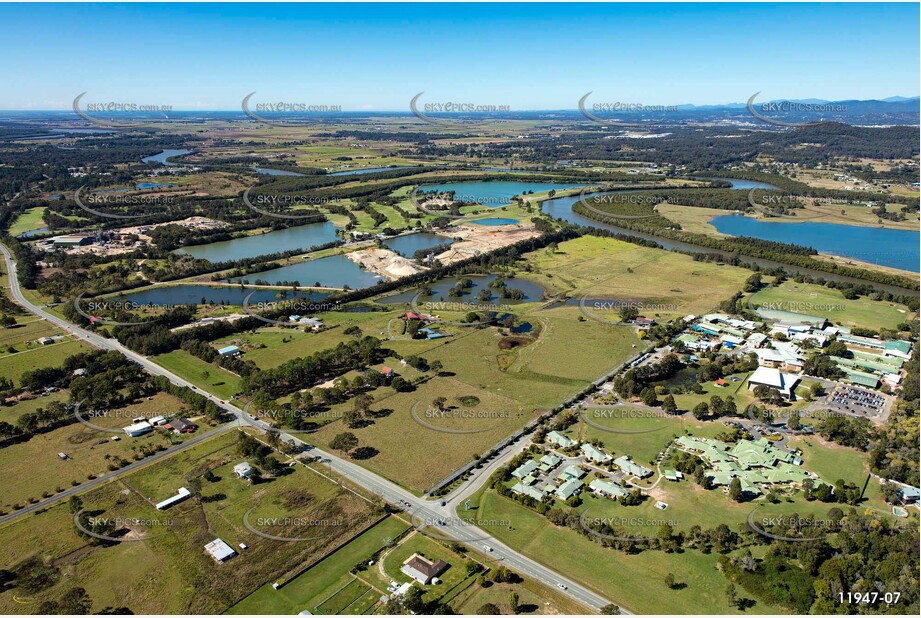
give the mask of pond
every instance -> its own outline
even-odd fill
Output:
[[[478,303],[477,294],[482,289],[490,289],[493,293],[490,303],[515,305],[524,302],[534,302],[539,301],[543,298],[545,290],[542,286],[534,282],[519,278],[504,278],[508,288],[521,290],[524,294],[524,298],[520,300],[504,299],[500,297],[500,289],[490,288],[490,284],[499,277],[495,275],[465,275],[442,279],[430,285],[433,292],[431,296],[419,297],[419,302],[423,304],[427,302],[453,302]],[[410,303],[418,292],[418,287],[394,295],[379,299],[377,302],[388,304],[397,304]],[[462,278],[470,278],[474,285],[461,297],[449,297],[449,292]]]
[[[198,259],[205,259],[213,263],[247,258],[296,249],[308,249],[335,241],[337,238],[334,225],[328,221],[287,228],[262,234],[237,238],[226,241],[190,246],[177,249],[174,253],[190,255]]]
[[[382,167],[361,169],[347,170],[326,174],[329,176],[335,176],[358,175],[397,170],[406,169],[413,166],[395,166],[391,167]]]
[[[257,167],[251,168],[258,173],[261,174],[273,176],[290,176],[301,177],[305,175],[303,174],[286,170],[282,170],[269,168]]]
[[[452,239],[445,236],[424,232],[407,235],[403,235],[387,239],[383,241],[383,245],[401,255],[408,258],[412,258],[416,251],[428,249],[438,246],[451,243]]]
[[[185,305],[204,304],[242,305],[244,298],[251,293],[250,303],[279,301],[279,290],[259,288],[242,288],[238,286],[178,285],[164,285],[117,295],[117,298],[127,300],[144,305],[148,304],[160,306]],[[312,300],[320,300],[327,297],[328,293],[313,291],[299,291],[295,294],[288,288],[286,298],[308,298]]]
[[[191,154],[192,151],[180,149],[166,149],[159,153],[141,159],[142,163],[158,163],[164,165],[169,165],[169,158],[182,155]]]
[[[476,202],[492,208],[503,206],[509,203],[512,197],[525,194],[526,192],[539,193],[551,190],[559,190],[579,187],[581,185],[532,182],[502,181],[487,182],[483,181],[448,183],[424,185],[419,190],[428,192],[433,191],[445,192],[450,191],[455,191],[455,199],[468,202]]]
[[[305,286],[333,287],[338,288],[346,286],[353,289],[358,289],[372,286],[380,282],[384,278],[363,269],[344,255],[339,254],[331,256],[297,263],[262,272],[247,275],[243,278],[251,282],[258,279],[266,281],[271,284],[296,281]]]
[[[485,226],[499,226],[513,224],[519,224],[518,220],[510,218],[490,217],[486,218],[469,221],[473,224]]]

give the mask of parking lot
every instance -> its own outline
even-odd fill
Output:
[[[828,399],[828,406],[831,410],[872,419],[882,416],[886,405],[886,400],[884,396],[878,393],[864,389],[851,386],[838,386]]]

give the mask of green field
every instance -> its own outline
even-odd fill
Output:
[[[754,306],[771,306],[784,310],[813,315],[823,316],[834,323],[847,327],[857,326],[877,330],[881,328],[894,329],[900,323],[906,322],[914,315],[903,305],[887,301],[878,301],[865,297],[852,300],[845,299],[840,291],[822,286],[787,280],[779,286],[766,287],[754,294],[749,301]]]
[[[42,228],[46,225],[42,217],[46,207],[35,207],[27,210],[17,217],[10,226],[8,231],[9,235],[15,237],[23,233]]]
[[[35,435],[29,440],[8,445],[0,450],[0,467],[6,475],[2,497],[2,509],[7,512],[20,508],[28,503],[54,494],[108,472],[111,458],[120,458],[132,463],[140,448],[169,447],[178,439],[163,429],[135,438],[121,434],[118,441],[109,440],[117,433],[100,432],[77,422],[70,425]],[[176,398],[160,392],[150,400],[144,400],[119,410],[105,411],[111,416],[92,416],[92,422],[97,425],[115,429],[130,425],[134,416],[150,417],[166,413],[180,413],[185,407]],[[50,396],[25,403],[38,407],[53,400]],[[58,456],[59,451],[68,454],[68,460],[61,460]],[[9,412],[17,412],[18,406],[14,406]],[[4,418],[7,410],[2,408]]]
[[[717,304],[741,290],[743,282],[751,275],[751,271],[736,267],[696,261],[691,257],[658,249],[647,248],[612,239],[587,236],[561,243],[554,254],[542,251],[525,255],[535,271],[527,274],[546,287],[551,294],[565,293],[578,298],[586,295],[591,299],[603,299],[642,302],[649,309],[639,311],[648,317],[676,318],[691,314],[699,315],[715,308]],[[616,316],[604,315],[614,312],[601,312],[602,316],[609,319]]]
[[[151,358],[165,368],[179,375],[198,387],[206,390],[226,400],[232,399],[235,394],[240,390],[240,378],[224,369],[204,361],[183,350],[176,350]]]
[[[515,522],[512,530],[496,527],[491,528],[493,535],[511,547],[555,570],[588,586],[603,596],[633,612],[640,613],[684,613],[713,614],[740,613],[735,609],[727,606],[724,594],[727,582],[716,568],[718,555],[702,553],[692,550],[667,555],[658,551],[647,551],[633,555],[606,548],[573,531],[553,526],[546,518],[490,491],[482,495],[476,515],[480,519],[502,519]],[[758,602],[749,611],[756,614],[781,613],[778,608]],[[669,590],[664,582],[664,577],[669,572],[673,573],[677,581],[686,585],[683,589]],[[669,513],[657,511],[656,519],[666,519]]]
[[[404,532],[409,527],[406,523],[391,516],[367,530],[290,582],[275,591],[270,584],[264,585],[228,610],[229,614],[295,614],[305,609],[314,613],[315,604],[326,599],[353,579],[349,572],[359,562],[366,561],[380,549]]]
[[[45,367],[58,366],[68,357],[81,352],[90,351],[88,347],[77,340],[66,338],[62,341],[47,345],[34,345],[23,351],[12,354],[0,356],[0,373],[12,379],[16,385],[20,385],[19,381],[23,374],[29,371]]]
[[[369,502],[300,464],[279,477],[254,485],[232,475],[231,466],[242,459],[236,452],[237,432],[228,432],[81,495],[85,509],[99,517],[138,517],[155,522],[154,526],[126,526],[145,541],[91,546],[75,535],[72,517],[64,502],[34,517],[22,518],[0,529],[0,539],[6,547],[0,568],[12,568],[34,554],[56,568],[55,584],[43,591],[27,594],[15,588],[0,594],[0,608],[7,613],[26,611],[13,600],[14,595],[37,602],[58,597],[72,585],[74,576],[93,598],[95,612],[106,606],[125,607],[138,614],[221,613],[267,581],[274,581],[346,543],[378,517]],[[306,541],[284,542],[260,537],[243,525],[243,514],[254,506],[249,524],[280,536],[293,536],[306,531],[279,518],[303,518],[317,535]],[[218,565],[203,552],[203,546],[219,536],[240,553],[225,565]],[[161,500],[175,493],[180,485],[192,489],[194,496],[164,512],[156,511],[148,499]],[[320,525],[322,521],[340,521],[343,525]],[[238,548],[243,541],[248,549]],[[267,525],[262,519],[273,518]]]

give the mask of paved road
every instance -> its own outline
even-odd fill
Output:
[[[482,530],[455,517],[453,502],[441,507],[439,501],[426,500],[358,465],[310,446],[295,436],[282,431],[279,438],[304,446],[332,470],[356,484],[392,503],[400,506],[425,522],[431,522],[433,528],[445,536],[467,544],[480,551],[489,559],[503,563],[515,572],[557,588],[560,592],[597,611],[609,603],[607,599],[527,557],[517,553]],[[213,401],[236,417],[237,421],[117,471],[94,480],[4,517],[2,523],[52,504],[91,487],[110,480],[139,466],[169,455],[209,436],[239,425],[247,425],[266,430],[272,427],[266,423],[252,418],[241,409],[221,400],[119,343],[77,326],[32,303],[22,294],[11,253],[5,245],[0,244],[9,275],[9,281],[13,299],[32,313],[49,321],[68,333],[98,348],[117,351],[139,364],[152,374],[166,377],[175,384],[188,387]],[[487,467],[492,470],[514,454],[514,449],[510,449]],[[478,486],[471,483],[464,490],[464,496],[473,493]],[[479,481],[485,481],[490,475],[482,472],[474,477]],[[484,545],[493,549],[486,553]]]

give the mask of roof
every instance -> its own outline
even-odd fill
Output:
[[[593,445],[587,443],[582,445],[581,450],[587,458],[598,463],[602,463],[612,459],[611,455],[598,448]]]
[[[252,470],[252,467],[249,463],[244,461],[234,466],[233,471],[236,474],[241,476],[249,474]]]
[[[583,485],[582,481],[575,479],[570,479],[558,487],[556,491],[556,494],[560,499],[565,500],[576,494]]]
[[[404,562],[403,566],[413,569],[424,575],[428,579],[435,577],[448,568],[448,563],[443,560],[432,562],[426,559],[422,556],[418,554],[414,554]]]
[[[529,460],[521,465],[512,472],[513,476],[520,479],[525,477],[538,468],[538,463],[534,460]]]
[[[386,375],[389,374],[393,373],[394,371],[393,369],[387,366],[385,366],[380,369],[380,372]]]
[[[217,351],[221,354],[228,354],[236,352],[240,352],[242,351],[238,346],[234,345],[230,345],[223,348],[221,348]]]
[[[577,479],[585,476],[586,472],[577,465],[569,465],[558,474],[557,478],[563,479],[565,478],[570,479],[575,478]]]
[[[529,486],[519,482],[510,489],[516,493],[528,496],[538,501],[542,500],[544,493],[539,489],[533,486]]]
[[[776,369],[762,366],[753,372],[749,378],[749,387],[754,389],[754,385],[764,385],[769,387],[778,389],[782,394],[789,394],[801,377],[797,375],[783,373]]]
[[[548,453],[541,457],[540,462],[545,465],[549,467],[553,467],[559,464],[562,460],[560,457],[552,453]]]
[[[906,341],[896,340],[891,340],[886,343],[884,350],[894,351],[893,350],[901,352],[905,354],[910,353],[911,349],[911,343]]]
[[[629,457],[625,456],[622,456],[614,460],[614,464],[621,468],[625,473],[636,476],[645,477],[652,474],[652,470],[631,461]]]
[[[229,545],[219,538],[218,537],[204,546],[206,552],[216,560],[222,562],[236,555],[236,553]]]
[[[566,448],[575,444],[575,441],[564,435],[556,431],[552,431],[547,434],[547,439],[553,443],[563,448]]]
[[[590,482],[589,487],[591,490],[612,495],[619,497],[626,496],[627,492],[624,488],[617,484],[600,478],[596,478]]]

